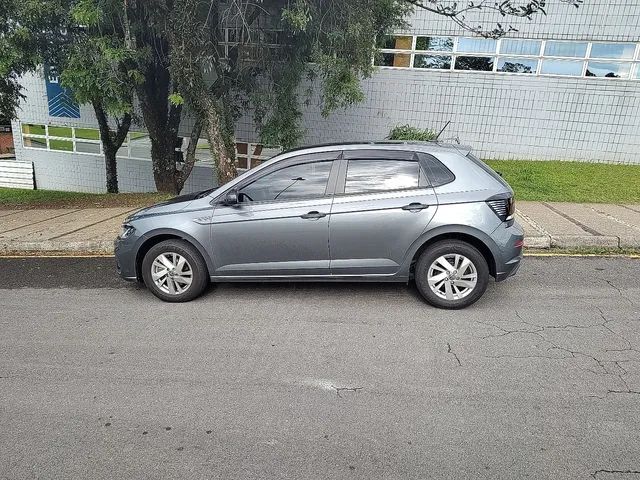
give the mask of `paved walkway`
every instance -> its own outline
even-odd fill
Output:
[[[573,204],[569,203],[522,202],[517,203],[518,209],[517,216],[526,233],[525,245],[532,248],[543,248],[558,247],[565,248],[588,247],[640,248],[640,205]],[[0,210],[0,252],[21,251],[70,251],[104,253],[111,253],[113,249],[113,240],[119,232],[122,221],[134,208],[120,208],[64,209],[22,210]]]

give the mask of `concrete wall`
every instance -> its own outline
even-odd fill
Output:
[[[446,139],[458,138],[461,143],[470,145],[484,158],[547,160],[551,159],[640,164],[640,80],[513,75],[484,72],[467,72],[381,68],[373,77],[362,82],[366,98],[363,103],[325,118],[320,115],[319,100],[317,94],[304,112],[303,123],[306,130],[303,144],[343,141],[384,139],[394,125],[406,124],[438,130],[448,121],[452,121],[442,137]],[[557,0],[547,2],[548,16],[535,16],[533,21],[514,19],[513,25],[521,30],[508,35],[515,38],[640,42],[640,0],[589,0],[576,9]],[[422,10],[416,10],[405,33],[419,35],[470,36],[449,19]],[[248,114],[238,124],[239,136],[255,142],[257,135]],[[488,15],[468,16],[469,23],[492,28],[497,20],[505,25],[510,22]]]
[[[18,160],[33,161],[37,188],[44,189],[78,191],[100,193],[106,191],[106,176],[103,156],[24,148],[19,122],[13,122],[15,154]],[[26,98],[22,103],[17,117],[23,123],[48,124],[92,128],[98,128],[92,108],[86,105],[80,105],[80,119],[49,117],[48,112],[46,90],[44,79],[40,73],[26,75],[22,81]],[[119,191],[124,192],[144,192],[155,191],[151,160],[118,158],[118,171]],[[183,193],[207,189],[214,186],[215,172],[211,165],[196,165],[185,185]],[[144,131],[142,127],[133,125],[132,130]]]
[[[99,155],[82,154],[32,149],[23,147],[21,136],[15,136],[16,158],[33,162],[37,189],[43,189],[77,191],[84,192],[101,193],[106,191],[106,176],[103,156]],[[120,192],[151,192],[155,190],[151,161],[125,158],[117,158],[119,188]],[[183,193],[204,190],[214,186],[215,175],[214,170],[211,166],[196,165],[185,185]]]

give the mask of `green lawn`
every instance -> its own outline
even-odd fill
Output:
[[[6,188],[0,187],[0,209],[27,208],[83,208],[106,207],[144,207],[171,197],[171,195],[154,193],[93,194],[89,193],[42,190],[33,190]]]
[[[527,161],[487,160],[486,163],[499,172],[515,191],[517,200],[608,203],[640,203],[640,166],[633,165],[600,164],[576,162],[550,161]]]

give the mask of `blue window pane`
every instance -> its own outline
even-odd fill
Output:
[[[542,64],[541,71],[542,74],[551,74],[573,76],[581,76],[582,74],[583,62],[570,61],[564,60],[555,60],[545,59]]]
[[[417,37],[416,44],[416,50],[437,51],[444,51],[449,52],[453,50],[453,39],[449,37]]]
[[[472,38],[459,38],[458,42],[457,51],[467,53],[494,53],[496,50],[497,41],[492,39]]]
[[[536,73],[538,61],[534,59],[518,58],[500,58],[497,67],[497,71],[501,72],[514,73],[527,73],[532,74]]]
[[[503,39],[500,48],[500,53],[503,53],[515,55],[540,55],[541,42],[533,40],[525,40]]]
[[[593,43],[590,55],[591,58],[605,58],[628,59],[632,59],[635,51],[635,44],[631,43]]]
[[[441,69],[450,69],[451,65],[451,56],[425,55],[420,55],[416,54],[414,60],[414,68]]]
[[[576,57],[584,57],[586,54],[587,46],[587,42],[569,42],[547,41],[545,48],[544,55],[547,56]]]
[[[631,65],[622,63],[598,62],[589,62],[587,67],[586,76],[616,78],[629,78],[630,70]]]

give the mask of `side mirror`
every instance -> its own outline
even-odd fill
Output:
[[[238,191],[235,189],[233,189],[228,192],[227,193],[224,199],[224,204],[228,206],[237,206],[239,203],[238,195]]]

